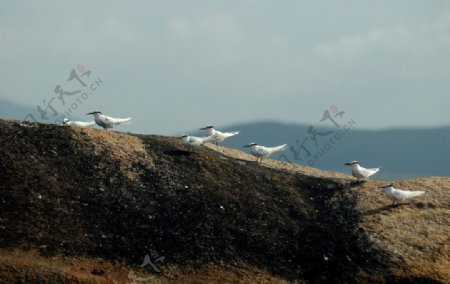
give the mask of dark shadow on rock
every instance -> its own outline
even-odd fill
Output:
[[[390,211],[395,208],[399,208],[408,206],[410,207],[414,207],[419,209],[423,209],[425,210],[430,208],[435,210],[436,206],[434,204],[430,203],[424,203],[420,202],[416,203],[412,202],[408,203],[409,202],[404,202],[402,203],[392,204],[384,206],[379,208],[366,211],[360,214],[363,216],[366,216],[380,213],[384,211]]]
[[[367,181],[361,180],[363,181],[353,181],[349,183],[350,188],[362,188],[364,184]]]
[[[236,158],[234,160],[237,164],[242,165],[248,165],[246,164],[250,163],[250,161],[242,159]]]
[[[380,213],[384,211],[391,211],[392,209],[397,207],[397,205],[387,205],[376,209],[368,210],[360,214],[363,216],[366,216]]]
[[[302,239],[303,246],[299,253],[305,272],[306,279],[311,283],[353,283],[356,271],[366,271],[383,270],[391,261],[389,255],[372,245],[364,231],[359,229],[359,213],[355,208],[357,204],[357,191],[344,190],[356,182],[340,183],[333,180],[316,178],[306,178],[299,186],[305,194],[311,194],[316,212],[315,219],[298,239]],[[304,189],[309,189],[310,193],[306,193]]]
[[[413,203],[410,205],[420,209],[434,209],[438,207],[432,203],[428,202],[429,203],[418,202],[414,203]],[[450,208],[450,204],[447,205],[449,206],[444,206],[444,208]]]
[[[165,151],[164,154],[171,156],[178,156],[176,157],[183,156],[188,156],[192,155],[192,152],[185,150],[168,150],[170,151]]]

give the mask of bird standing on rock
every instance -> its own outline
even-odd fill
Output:
[[[424,191],[408,191],[394,188],[393,184],[389,184],[381,187],[379,187],[384,189],[385,191],[386,196],[393,201],[392,205],[394,205],[396,201],[397,202],[401,202],[406,200],[407,199],[420,196],[424,194],[426,192]]]
[[[217,145],[222,142],[226,139],[228,138],[236,135],[239,134],[239,131],[229,132],[223,132],[216,130],[215,129],[212,125],[211,125],[200,129],[200,130],[204,130],[207,132],[208,136],[213,136],[213,140],[211,142],[216,145]]]
[[[187,146],[191,149],[194,149],[199,147],[205,143],[213,140],[213,136],[201,137],[192,136],[184,135],[180,137],[181,139],[182,144],[186,145]]]
[[[115,118],[108,116],[104,115],[99,111],[94,111],[87,114],[88,115],[94,115],[95,121],[96,124],[105,129],[113,128],[115,126],[121,124],[128,123],[130,122],[132,118]]]
[[[379,166],[378,168],[366,168],[362,167],[358,161],[353,161],[344,165],[351,165],[352,167],[352,175],[357,178],[357,182],[358,181],[362,178],[367,178],[373,175],[379,171],[380,170]]]
[[[261,163],[263,159],[268,157],[272,154],[278,151],[283,151],[287,147],[287,143],[279,146],[273,147],[267,147],[259,145],[258,144],[254,142],[244,146],[245,147],[249,147],[250,151],[253,156],[257,157],[256,161],[257,163],[259,159]]]

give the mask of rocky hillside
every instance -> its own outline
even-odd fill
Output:
[[[399,188],[427,190],[426,195],[399,206],[392,206],[378,187],[384,182],[369,181],[363,184],[357,183],[350,176],[274,161],[257,164],[253,158],[239,151],[213,146],[203,147],[193,152],[188,151],[176,138],[118,133],[109,131],[37,124],[21,125],[18,121],[0,121],[0,283],[19,282],[140,283],[219,283],[225,282],[296,283],[340,282],[345,283],[448,283],[450,279],[450,179],[434,177],[398,182]]]

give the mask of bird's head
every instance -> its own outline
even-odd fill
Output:
[[[259,144],[253,142],[249,144],[242,147],[251,147]]]
[[[357,161],[353,161],[351,162],[343,164],[346,165],[350,165],[359,164],[359,162]]]
[[[215,128],[211,125],[209,125],[207,126],[200,129],[201,130],[205,130],[211,129]]]
[[[67,122],[71,121],[67,118],[64,118],[63,120],[63,124],[67,124]]]
[[[91,115],[99,114],[103,114],[99,111],[94,111],[86,114],[86,115],[90,115],[93,114]]]

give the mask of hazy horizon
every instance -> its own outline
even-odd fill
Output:
[[[295,122],[284,121],[273,119],[261,119],[259,120],[250,120],[237,123],[222,124],[213,124],[217,129],[226,130],[232,130],[241,125],[264,124],[278,124],[282,126],[312,126],[326,128],[330,128],[330,126],[324,125],[322,122],[318,121],[314,123],[308,123],[299,121]],[[208,123],[200,125],[194,126],[188,129],[181,129],[170,132],[166,131],[155,133],[157,132],[149,132],[141,131],[135,127],[132,120],[131,124],[127,124],[116,127],[112,130],[122,132],[132,132],[138,134],[157,134],[166,135],[193,134],[200,134],[204,133],[198,129],[208,125],[213,125],[212,123]],[[32,105],[21,104],[12,102],[11,105],[15,106],[11,108],[8,105],[6,108],[10,108],[5,112],[5,106],[0,106],[0,118],[21,120],[31,112],[29,111],[35,111]],[[450,128],[450,123],[446,124],[427,126],[400,126],[378,127],[371,127],[363,128],[356,124],[354,128],[358,131],[379,132],[399,130],[426,130],[446,128]],[[92,120],[92,116],[88,116],[81,112],[76,113],[72,118],[87,121]],[[18,113],[13,111],[18,107],[28,111]],[[43,121],[39,119],[39,123],[46,123],[55,124],[54,122],[48,121]],[[10,113],[14,112],[15,114],[8,116],[9,115],[4,116],[5,113]],[[8,98],[0,98],[3,102],[5,100],[11,102]],[[97,125],[93,127],[100,128]]]
[[[7,98],[16,103],[33,107],[35,116],[39,116],[38,105],[50,123],[55,120],[52,113],[64,114],[74,102],[77,106],[67,116],[88,119],[84,114],[96,109],[115,117],[133,117],[133,124],[116,130],[166,134],[190,130],[206,124],[213,124],[221,127],[252,121],[277,121],[285,123],[317,124],[324,110],[334,106],[356,119],[360,129],[379,129],[441,126],[450,124],[448,113],[450,82],[450,1],[439,0],[430,2],[405,0],[393,1],[286,1],[282,3],[271,1],[153,1],[115,2],[99,1],[57,2],[44,0],[37,2],[2,2],[0,12],[0,34],[3,40],[0,46],[0,98]],[[84,91],[87,95],[81,100]]]

